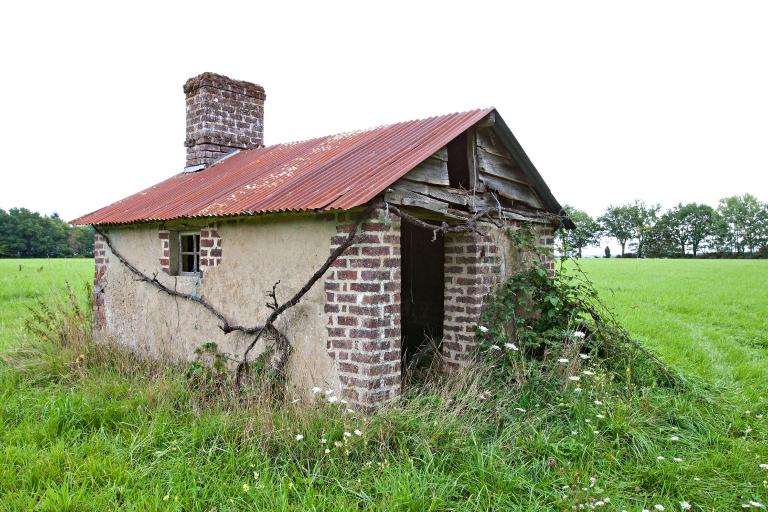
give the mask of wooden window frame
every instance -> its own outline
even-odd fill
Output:
[[[178,270],[177,275],[182,276],[196,276],[200,274],[200,232],[188,231],[178,233],[178,241],[177,266]],[[184,271],[183,268],[184,256],[193,255],[193,271]],[[193,242],[193,251],[183,251],[183,238],[186,236],[192,236]]]

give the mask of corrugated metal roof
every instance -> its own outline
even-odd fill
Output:
[[[328,136],[300,142],[279,144],[263,148],[241,151],[199,172],[181,173],[140,192],[72,221],[73,224],[115,224],[183,218],[240,215],[287,211],[349,209],[366,203],[454,138],[494,110],[489,108],[388,125],[368,130]]]

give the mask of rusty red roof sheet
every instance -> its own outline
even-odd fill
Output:
[[[461,133],[495,110],[487,108],[388,125],[368,130],[328,136],[300,142],[288,143],[242,151],[197,172],[183,172],[140,192],[72,221],[73,224],[116,224],[184,218],[225,216],[287,211],[349,209],[366,203]]]

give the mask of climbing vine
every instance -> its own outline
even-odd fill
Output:
[[[519,385],[531,379],[557,379],[562,377],[564,365],[577,366],[580,361],[592,360],[626,373],[627,367],[642,372],[644,377],[675,383],[678,378],[654,355],[629,337],[602,302],[595,287],[573,259],[562,258],[558,270],[549,270],[539,263],[542,258],[531,258],[527,267],[517,272],[500,284],[488,298],[477,329],[479,358],[492,361],[497,376]],[[547,249],[537,245],[535,233],[530,225],[524,224],[519,229],[508,229],[507,234],[516,250],[542,257],[551,257]]]

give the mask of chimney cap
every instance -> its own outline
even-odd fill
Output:
[[[245,81],[232,79],[226,76],[210,72],[205,72],[187,80],[183,87],[184,93],[187,95],[195,94],[199,89],[206,87],[213,88],[265,100],[266,96],[264,88],[260,85]]]

